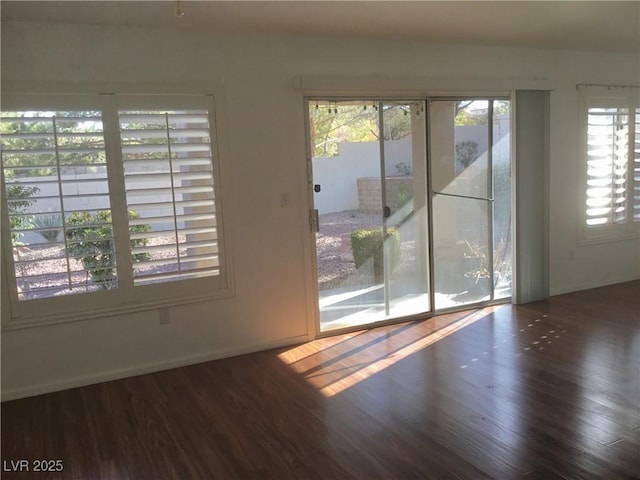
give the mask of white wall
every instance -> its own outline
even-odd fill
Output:
[[[117,82],[216,85],[223,85],[226,177],[224,206],[234,264],[235,296],[225,300],[171,308],[169,325],[161,325],[156,311],[2,332],[2,386],[4,399],[299,341],[313,334],[310,255],[311,236],[308,232],[304,125],[302,93],[293,87],[293,76],[336,76],[397,79],[410,78],[440,79],[439,84],[464,84],[473,89],[477,82],[502,84],[544,77],[555,87],[551,97],[551,291],[557,293],[639,278],[639,257],[637,240],[581,247],[576,242],[580,208],[579,145],[576,82],[611,83],[637,83],[639,70],[637,56],[485,47],[443,46],[412,41],[347,39],[311,37],[216,35],[105,27],[7,23],[2,25],[2,82]],[[6,293],[3,293],[2,315],[7,316]]]

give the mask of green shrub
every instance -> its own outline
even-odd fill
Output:
[[[366,263],[369,259],[373,259],[374,276],[377,282],[382,279],[384,269],[383,254],[384,234],[382,229],[359,229],[352,231],[350,236],[351,240],[351,247],[356,268],[359,268]],[[390,257],[389,262],[392,272],[398,264],[400,260],[400,242],[399,233],[396,228],[388,228],[386,240],[388,247],[387,251]]]
[[[412,199],[411,196],[404,186],[401,186],[399,189],[397,198],[396,207],[397,209],[401,209],[404,206]]]
[[[86,212],[74,212],[67,220],[67,227],[66,234],[68,242],[68,251],[73,258],[81,262],[93,283],[104,289],[114,289],[117,285],[117,278],[115,268],[111,210],[102,210],[93,214]],[[130,227],[130,233],[138,233],[149,232],[152,228],[148,225],[135,225]],[[132,255],[133,262],[141,262],[150,258],[149,254],[145,253]],[[131,247],[143,246],[147,244],[146,238],[131,240]],[[138,218],[138,213],[129,210],[129,218]]]
[[[470,165],[478,158],[478,143],[473,141],[463,141],[456,143],[455,148],[456,158],[461,165],[466,169]]]

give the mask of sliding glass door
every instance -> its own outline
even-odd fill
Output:
[[[310,218],[315,234],[319,321],[322,332],[429,314],[434,311],[489,301],[510,295],[510,223],[509,101],[491,99],[359,100],[310,99],[308,103],[312,209]]]

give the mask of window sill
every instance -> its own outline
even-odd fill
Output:
[[[11,318],[7,323],[2,325],[2,331],[9,331],[67,323],[98,319],[113,316],[130,314],[164,308],[190,304],[221,300],[233,297],[236,293],[230,288],[218,290],[211,294],[188,297],[183,297],[158,301],[150,301],[142,303],[131,303],[109,308],[89,309],[77,310],[47,314],[35,316],[11,316]]]

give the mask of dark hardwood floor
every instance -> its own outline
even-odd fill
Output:
[[[3,472],[4,479],[221,479],[242,478],[411,479],[640,479],[640,282],[634,282],[555,297],[549,301],[520,306],[505,305],[322,339],[305,345],[274,350],[15,401],[2,403],[2,470],[11,470],[11,460],[62,459],[65,471],[57,474]]]

